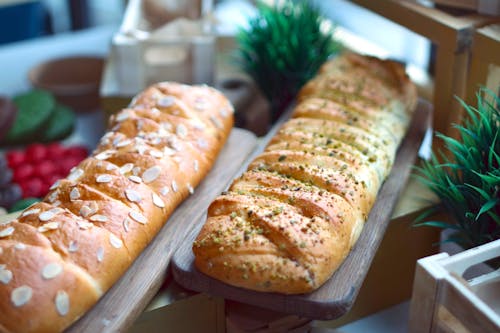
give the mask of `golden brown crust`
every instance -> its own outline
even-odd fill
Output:
[[[324,65],[317,76],[304,85],[298,96],[298,102],[291,119],[281,127],[263,152],[250,163],[247,171],[232,184],[227,192],[217,198],[209,207],[207,220],[193,245],[196,266],[201,272],[232,285],[259,291],[293,294],[309,292],[321,286],[341,264],[358,238],[381,185],[391,168],[397,148],[405,133],[416,102],[416,90],[405,74],[403,66],[398,63],[347,53]]]
[[[6,257],[11,258],[11,262],[6,265],[12,273],[12,280],[0,289],[0,310],[2,314],[2,325],[10,331],[15,332],[48,332],[61,331],[68,326],[96,301],[100,295],[99,291],[93,286],[88,277],[80,268],[64,261],[57,253],[46,248],[26,244],[22,250],[15,248],[20,244],[13,240],[3,242],[2,247]],[[31,298],[24,304],[15,306],[13,295],[21,295],[23,290],[30,290]],[[53,267],[54,271],[63,266],[61,273],[55,276],[50,275],[50,270],[46,267]],[[64,304],[65,300],[69,300],[67,310]],[[44,277],[42,272],[46,272]]]
[[[199,256],[198,260],[204,262],[201,269],[205,273],[221,278],[230,283],[234,277],[244,286],[257,290],[268,291],[286,287],[286,292],[305,292],[304,285],[315,287],[317,283],[323,283],[328,275],[328,271],[335,263],[334,256],[342,256],[342,252],[350,237],[344,233],[342,237],[334,237],[339,231],[333,227],[338,223],[317,216],[309,217],[304,216],[299,209],[287,203],[265,197],[231,193],[216,200],[209,209],[209,215],[222,218],[216,223],[209,224],[213,232],[206,230],[207,234],[201,233],[197,244],[204,248],[200,252],[195,244],[194,249]],[[261,281],[262,271],[268,271],[263,275],[275,278]],[[241,256],[253,259],[248,264]],[[238,211],[238,216],[231,216],[232,212]],[[290,275],[290,268],[296,273]],[[208,256],[207,260],[202,260],[203,256]],[[320,237],[311,237],[317,233]],[[283,268],[283,260],[287,269]],[[326,255],[334,252],[333,256]],[[217,267],[224,268],[218,271]],[[298,277],[296,272],[300,272]]]
[[[0,330],[16,332],[60,332],[81,316],[109,289],[153,238],[179,203],[189,195],[208,172],[230,132],[233,121],[231,104],[220,92],[206,86],[190,86],[169,82],[153,85],[137,96],[129,107],[110,118],[110,131],[105,134],[93,154],[73,169],[68,177],[55,183],[43,201],[28,208],[14,221],[0,226]]]
[[[331,120],[345,123],[349,125],[355,126],[373,134],[383,133],[384,135],[389,137],[394,141],[398,142],[404,135],[406,128],[401,125],[401,121],[393,114],[374,109],[357,109],[340,104],[329,100],[318,98],[309,98],[303,100],[294,110],[293,117],[300,117],[307,118]]]
[[[340,72],[348,73],[348,75],[360,75],[363,77],[367,75],[374,78],[384,86],[396,92],[397,96],[396,98],[405,105],[405,110],[412,110],[416,107],[417,99],[417,94],[416,87],[411,81],[406,73],[404,65],[400,62],[389,60],[383,60],[373,56],[369,56],[358,54],[354,52],[347,52],[341,57],[335,58],[331,61],[324,64],[320,70],[320,74],[331,72],[338,68]],[[343,62],[343,65],[336,64],[336,62]]]

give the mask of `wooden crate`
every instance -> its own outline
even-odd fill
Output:
[[[377,1],[367,0],[350,0],[354,3],[372,11],[430,40],[437,45],[435,65],[434,88],[433,98],[434,110],[433,126],[435,130],[446,135],[455,136],[456,132],[451,125],[460,122],[463,111],[455,96],[465,99],[468,66],[473,33],[476,28],[498,21],[499,17],[476,15],[459,17],[448,14],[438,9],[423,6],[415,2],[400,0],[381,0]]]
[[[485,86],[500,96],[500,24],[494,24],[478,29],[474,34],[474,40],[472,45],[470,70],[467,85],[467,102],[471,105],[476,105],[476,93],[480,86]]]
[[[412,299],[410,309],[410,319],[409,323],[410,333],[415,332],[473,332],[477,333],[500,332],[500,270],[492,270],[488,273],[475,277],[467,281],[462,277],[464,272],[475,265],[500,256],[500,239],[476,248],[468,250],[452,256],[442,253],[421,259],[417,263]]]
[[[432,0],[432,2],[438,5],[442,5],[447,6],[454,8],[477,11],[479,13],[489,15],[500,15],[500,2],[497,0]]]

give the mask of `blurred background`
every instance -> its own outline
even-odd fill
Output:
[[[10,212],[17,212],[27,204],[18,198],[30,199],[43,197],[55,180],[62,177],[95,147],[105,130],[108,117],[128,104],[133,96],[148,84],[162,80],[210,84],[222,90],[235,106],[236,125],[262,137],[270,129],[270,104],[257,85],[243,72],[243,66],[230,57],[238,47],[236,35],[239,29],[251,26],[251,19],[258,13],[253,0],[0,0],[0,158],[0,207],[10,207]],[[421,151],[423,157],[428,156],[431,146],[432,130],[453,135],[451,123],[460,123],[463,109],[455,97],[460,97],[473,106],[476,101],[476,90],[480,84],[500,95],[500,0],[482,1],[496,6],[486,15],[479,10],[456,8],[460,3],[476,4],[480,1],[429,0],[307,0],[318,6],[322,13],[337,27],[331,35],[349,49],[383,58],[390,58],[404,63],[408,73],[419,89],[419,97],[431,102],[434,108],[432,123]],[[425,205],[414,197],[428,199],[429,193],[414,180],[409,184],[392,222],[377,259],[354,308],[337,326],[351,322],[382,310],[387,311],[382,316],[342,332],[406,332],[409,308],[416,260],[434,253],[439,233],[425,230],[418,234],[407,226]],[[50,140],[36,136],[48,128],[56,132],[57,138],[44,145]],[[57,99],[35,92],[33,88],[47,89]],[[195,322],[191,316],[202,311],[186,311],[186,322]],[[62,58],[72,63],[60,67],[52,62]],[[41,112],[40,99],[52,101]],[[281,47],[282,43],[270,43],[265,39],[265,47]],[[161,7],[175,10],[169,13],[157,9]],[[61,156],[67,156],[71,159],[61,164]],[[206,21],[210,23],[209,33],[204,29]],[[266,79],[274,73],[266,70]],[[75,112],[59,107],[70,106]],[[284,0],[261,0],[267,3]],[[394,266],[396,254],[399,264]]]
[[[118,26],[122,20],[128,0],[0,0],[0,45],[13,42],[72,31],[86,29],[98,26],[114,24]],[[429,41],[371,12],[344,0],[323,1],[313,0],[324,12],[329,18],[360,36],[376,43],[387,50],[395,57],[420,67],[427,68],[431,54],[431,46]],[[218,28],[221,32],[230,34],[235,31],[237,26],[245,26],[245,20],[252,15],[251,5],[254,1],[232,0],[219,0],[214,2],[215,9],[219,23]]]
[[[96,0],[2,0],[0,3],[0,44],[12,43],[13,42],[71,31],[89,28],[95,26],[109,24],[119,24],[127,2],[123,0],[108,0],[104,1]]]

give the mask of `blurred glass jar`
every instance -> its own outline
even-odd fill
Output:
[[[174,81],[190,84],[213,84],[215,73],[215,50],[216,38],[214,32],[212,14],[213,0],[131,0],[128,4],[119,34],[114,37],[113,43],[117,69],[118,85],[123,92],[136,92],[153,83],[164,81]]]
[[[146,85],[167,79],[173,81],[196,84],[213,84],[215,73],[214,74],[215,62],[215,36],[209,33],[204,32],[200,21],[195,21],[182,18],[172,21],[150,34],[149,38],[142,41],[141,46],[145,70],[145,75],[147,79]]]
[[[142,10],[144,18],[148,21],[152,30],[156,29],[166,24],[179,18],[185,18],[191,20],[203,20],[210,16],[213,9],[213,0],[142,0]]]

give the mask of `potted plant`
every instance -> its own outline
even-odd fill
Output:
[[[249,21],[249,28],[240,30],[236,38],[238,45],[237,61],[244,71],[252,78],[271,105],[271,118],[272,122],[276,121],[294,98],[303,84],[311,78],[328,58],[340,50],[340,44],[333,39],[334,26],[323,18],[320,11],[308,1],[298,1],[286,0],[277,2],[271,6],[259,1],[257,3],[258,15]]]
[[[429,161],[425,161],[421,166],[416,168],[416,175],[440,200],[440,204],[427,210],[417,218],[416,225],[442,228],[449,231],[444,242],[453,242],[465,249],[474,247],[500,238],[500,98],[488,89],[482,88],[477,92],[477,108],[460,101],[466,113],[463,123],[459,125],[454,125],[458,132],[457,139],[440,134],[436,134],[438,138],[444,141],[445,151],[434,153]],[[433,214],[443,209],[448,216],[450,221],[438,221],[430,219]]]

